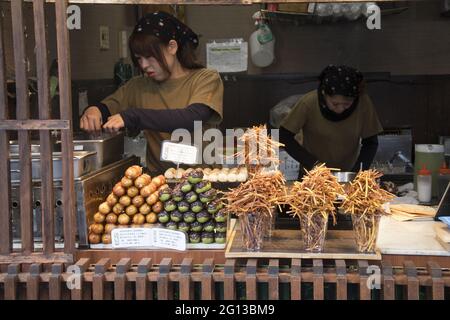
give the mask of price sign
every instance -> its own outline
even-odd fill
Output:
[[[188,164],[192,165],[197,163],[198,153],[198,148],[195,146],[178,143],[167,141],[162,142],[161,154],[160,159],[164,161],[169,161],[178,164]]]
[[[180,231],[158,228],[121,228],[119,229],[113,229],[111,233],[112,241],[112,246],[114,249],[127,248],[153,248],[153,247],[177,250],[186,251],[186,243],[187,241],[186,234]]]

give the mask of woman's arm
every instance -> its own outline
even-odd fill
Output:
[[[105,129],[110,130],[119,130],[122,126],[132,130],[141,130],[146,129],[161,132],[171,132],[176,129],[181,128],[191,131],[194,129],[194,121],[207,121],[211,116],[214,111],[205,104],[192,104],[185,108],[160,110],[139,108],[134,108],[125,110],[110,118],[104,126]]]
[[[360,170],[361,164],[362,162],[362,169],[365,170],[369,169],[377,151],[378,145],[378,135],[374,135],[361,140],[361,145],[362,143],[360,153],[356,162],[353,168],[353,172],[358,172]]]
[[[318,161],[316,157],[307,150],[300,144],[295,140],[295,134],[294,134],[288,130],[281,126],[280,129],[280,142],[283,143],[288,154],[301,164],[302,166],[308,170],[312,169]]]

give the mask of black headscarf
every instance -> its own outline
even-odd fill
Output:
[[[195,49],[199,43],[197,34],[193,32],[190,28],[173,16],[165,12],[159,11],[157,12],[148,14],[141,18],[135,27],[133,33],[142,33],[156,36],[162,41],[167,43],[171,40],[178,41],[179,45],[183,45],[186,43],[191,42]]]
[[[343,65],[340,66],[328,65],[321,73],[319,77],[320,84],[319,82],[318,94],[320,109],[323,116],[330,121],[340,121],[349,117],[354,111],[358,105],[360,92],[360,85],[363,79],[363,74],[356,69]],[[341,95],[355,99],[351,106],[343,112],[339,114],[330,110],[326,104],[325,98],[325,94],[330,95]]]

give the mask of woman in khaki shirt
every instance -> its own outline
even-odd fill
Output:
[[[146,15],[139,21],[129,39],[129,47],[134,64],[140,68],[142,75],[133,78],[115,92],[96,105],[88,107],[84,112],[80,120],[80,128],[91,133],[97,133],[103,129],[112,132],[125,128],[133,130],[144,130],[148,142],[147,155],[147,163],[150,171],[161,172],[171,165],[160,163],[160,149],[162,140],[170,140],[170,133],[174,130],[179,128],[186,129],[192,132],[194,127],[194,121],[203,121],[203,128],[217,125],[222,121],[223,84],[217,71],[208,69],[196,62],[195,51],[198,45],[198,37],[191,29],[174,17],[164,12],[157,12]]]
[[[338,66],[330,65],[324,69],[319,77],[319,88],[308,93],[301,98],[283,121],[280,128],[280,141],[285,144],[287,152],[305,168],[310,170],[316,163],[326,163],[327,167],[338,168],[344,171],[356,171],[369,168],[377,151],[378,143],[377,135],[383,130],[369,96],[363,92],[363,75],[355,69],[347,66]]]

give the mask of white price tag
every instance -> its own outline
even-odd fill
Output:
[[[160,158],[164,161],[169,161],[178,164],[196,164],[198,156],[198,148],[195,146],[178,143],[167,141],[162,142],[161,154]]]
[[[148,248],[153,247],[178,250],[182,251],[186,251],[186,234],[180,231],[158,228],[121,228],[119,229],[113,229],[111,233],[112,241],[112,246],[114,249],[127,248]]]
[[[122,228],[118,229],[113,229],[111,233],[112,241],[112,248],[121,248],[148,247],[152,246],[153,242],[153,233],[152,229],[146,228]]]

